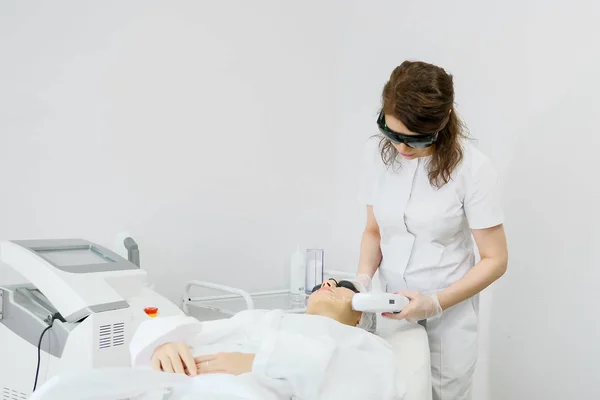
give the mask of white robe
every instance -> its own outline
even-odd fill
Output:
[[[238,313],[230,319],[201,322],[191,317],[182,316],[158,318],[143,322],[132,338],[130,349],[134,368],[130,373],[150,373],[152,353],[157,346],[169,342],[183,342],[191,346],[193,356],[213,354],[220,352],[232,352],[255,353],[255,358],[251,373],[241,375],[211,374],[189,378],[182,375],[160,373],[153,375],[153,385],[160,386],[157,377],[164,376],[165,382],[172,377],[186,381],[184,399],[287,400],[293,399],[312,400],[363,400],[367,399],[390,400],[401,400],[404,395],[404,383],[397,381],[395,357],[391,346],[384,340],[361,329],[344,325],[326,317],[299,314],[290,314],[279,311],[249,310]],[[135,380],[121,374],[119,386]],[[77,378],[78,385],[84,385],[81,376]]]

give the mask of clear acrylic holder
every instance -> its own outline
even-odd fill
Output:
[[[324,282],[324,249],[308,249],[306,253],[306,273],[305,292],[308,296],[314,287],[320,285]]]

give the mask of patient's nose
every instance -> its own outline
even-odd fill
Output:
[[[333,282],[328,280],[329,281],[322,282],[324,283],[320,286],[323,287],[334,287]]]

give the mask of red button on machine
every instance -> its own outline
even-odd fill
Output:
[[[156,307],[147,307],[145,308],[144,309],[145,313],[149,316],[153,318],[157,316],[158,310],[158,308]]]

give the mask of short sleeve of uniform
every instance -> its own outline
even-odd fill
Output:
[[[467,175],[464,204],[464,208],[469,225],[471,229],[484,229],[496,226],[504,223],[504,216],[500,201],[497,173],[489,159],[486,157]]]
[[[365,205],[373,205],[374,200],[377,187],[378,165],[379,149],[378,140],[375,138],[370,138],[365,144],[362,160],[360,178],[359,201]]]

